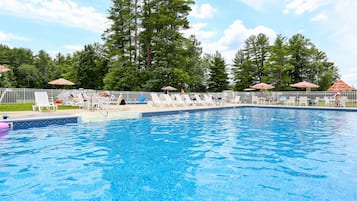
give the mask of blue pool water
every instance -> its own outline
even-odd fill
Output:
[[[148,118],[37,128],[11,131],[0,136],[0,200],[280,200],[357,200],[357,112],[255,108],[240,108],[152,117]]]

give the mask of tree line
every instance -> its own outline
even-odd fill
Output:
[[[304,80],[313,82],[320,85],[321,90],[327,89],[338,76],[338,70],[333,62],[328,61],[326,54],[320,50],[308,39],[301,34],[296,34],[289,39],[280,35],[275,39],[274,44],[269,44],[269,38],[264,34],[253,35],[246,39],[244,47],[238,50],[233,61],[233,65],[229,67],[219,51],[213,54],[203,54],[199,42],[194,35],[186,38],[181,31],[189,28],[188,15],[194,2],[193,0],[113,0],[108,15],[111,25],[102,35],[103,44],[97,43],[85,45],[83,50],[66,55],[59,53],[52,59],[49,54],[42,50],[35,54],[30,50],[25,48],[11,48],[5,45],[0,45],[0,63],[12,69],[11,71],[2,74],[0,81],[0,87],[50,88],[47,82],[51,80],[63,77],[76,83],[77,88],[137,91],[159,91],[163,86],[170,85],[190,91],[212,91],[216,92],[228,89],[242,90],[255,83],[264,82],[273,84],[276,90],[290,90],[289,84]]]

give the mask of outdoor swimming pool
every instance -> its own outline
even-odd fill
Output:
[[[344,200],[357,200],[357,112],[290,109],[276,109],[247,107],[243,108],[217,110],[125,120],[26,129],[13,131],[0,137],[0,200]]]

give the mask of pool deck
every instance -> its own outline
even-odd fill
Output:
[[[139,118],[143,113],[154,112],[179,111],[195,110],[211,108],[214,109],[214,108],[231,107],[238,105],[227,104],[220,106],[174,106],[156,107],[148,105],[142,105],[139,104],[135,105],[128,105],[112,106],[109,108],[102,110],[97,110],[93,111],[82,109],[65,110],[49,111],[41,111],[43,112],[35,111],[7,112],[0,112],[0,116],[6,114],[10,117],[5,121],[10,121],[32,119],[41,119],[48,118],[80,116],[82,122],[87,122],[107,120],[122,119],[135,118]]]
[[[295,106],[273,105],[263,105],[241,104],[229,104],[209,106],[176,106],[156,107],[149,105],[139,105],[114,105],[104,110],[97,110],[93,111],[82,109],[67,110],[47,111],[41,111],[43,112],[35,111],[7,112],[1,112],[0,110],[0,115],[8,114],[9,118],[3,121],[11,122],[9,121],[22,121],[38,119],[61,118],[71,117],[78,116],[81,122],[90,122],[108,120],[124,119],[137,118],[141,117],[144,113],[153,113],[157,112],[159,113],[172,112],[172,113],[180,111],[200,110],[224,108],[229,107],[227,108],[246,106],[269,107],[289,108],[310,109],[319,109],[338,110],[342,110],[353,111],[357,112],[357,108],[345,108],[327,107],[305,106]]]

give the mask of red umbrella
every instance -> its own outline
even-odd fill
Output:
[[[331,92],[347,92],[352,91],[352,87],[345,83],[345,82],[341,80],[338,80],[326,91]]]
[[[260,83],[258,84],[257,84],[250,86],[250,88],[264,90],[266,90],[274,88],[275,87],[269,84],[264,83]]]

